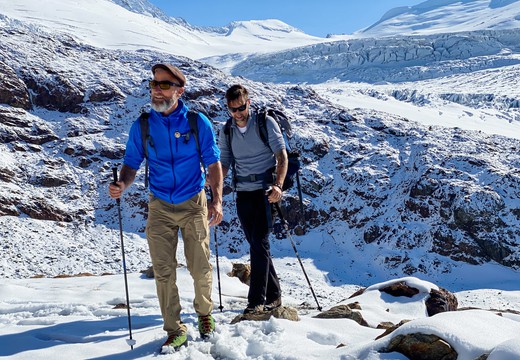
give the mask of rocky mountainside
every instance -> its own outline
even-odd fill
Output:
[[[111,168],[121,163],[129,125],[147,105],[149,95],[146,83],[151,65],[159,61],[170,61],[186,71],[188,82],[185,97],[188,105],[209,115],[218,130],[227,117],[223,99],[224,92],[232,83],[241,82],[250,88],[254,102],[284,108],[293,120],[296,129],[293,141],[303,157],[302,184],[305,206],[305,225],[300,224],[295,188],[287,193],[284,201],[291,226],[295,228],[301,248],[309,258],[316,247],[338,257],[338,267],[328,269],[332,280],[337,273],[356,269],[357,280],[379,275],[426,274],[432,279],[462,264],[496,263],[516,269],[520,268],[520,140],[442,127],[426,127],[403,118],[376,111],[346,109],[328,102],[308,86],[266,84],[228,76],[214,68],[192,60],[152,51],[129,51],[101,49],[86,45],[71,36],[53,33],[15,21],[4,21],[0,30],[0,229],[4,255],[0,275],[6,277],[22,277],[87,272],[120,272],[117,218],[113,201],[107,198],[106,186],[111,179]],[[123,201],[124,227],[128,241],[127,266],[131,272],[143,269],[149,262],[143,237],[147,196],[141,178],[129,190]],[[219,229],[221,255],[233,257],[248,253],[233,206],[233,196],[228,186],[225,198],[225,221]],[[281,247],[280,242],[274,241],[273,248]]]

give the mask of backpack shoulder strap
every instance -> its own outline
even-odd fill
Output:
[[[195,139],[197,150],[200,154],[200,145],[198,135],[198,113],[194,111],[190,110],[189,110],[187,115],[188,119],[188,121],[191,133],[193,134]]]
[[[142,144],[146,160],[148,157],[148,155],[147,142],[150,136],[149,133],[149,125],[148,121],[149,117],[149,113],[145,112],[142,112],[139,118],[141,132]]]
[[[265,108],[263,108],[257,111],[257,119],[260,137],[264,144],[269,147],[268,134],[266,121],[266,117],[268,114],[268,110]]]
[[[228,118],[224,126],[223,131],[224,129],[224,134],[228,136],[229,135],[230,135],[232,120],[231,116],[230,118]]]
[[[232,138],[231,131],[232,119],[230,116],[226,122],[223,128],[223,131],[226,137],[228,147],[231,149],[231,136]]]
[[[198,124],[198,119],[199,115],[197,111],[189,110],[187,116],[188,117],[188,121],[191,133],[194,135],[194,138],[199,156],[199,160],[204,170],[204,173],[206,173],[206,169],[202,156],[199,139]]]

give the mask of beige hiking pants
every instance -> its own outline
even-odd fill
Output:
[[[186,327],[180,319],[181,308],[176,278],[177,261],[176,256],[179,229],[182,234],[186,264],[194,282],[195,297],[193,303],[194,309],[198,315],[209,315],[213,309],[213,304],[211,299],[212,283],[212,267],[209,261],[210,253],[209,243],[210,237],[207,215],[207,202],[204,189],[198,194],[181,204],[170,204],[152,196],[150,197],[148,219],[146,227],[146,232],[155,278],[158,298],[164,323],[164,330],[170,335],[183,331],[186,332]]]

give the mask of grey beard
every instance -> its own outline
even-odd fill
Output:
[[[159,103],[156,103],[152,101],[151,105],[152,109],[160,113],[165,112],[169,109],[174,105],[174,103],[173,99],[167,99],[169,100],[164,100]]]

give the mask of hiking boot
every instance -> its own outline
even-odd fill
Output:
[[[280,296],[279,298],[278,298],[272,302],[264,306],[265,311],[272,311],[277,308],[281,306],[282,305],[282,301]]]
[[[198,327],[200,335],[203,338],[209,338],[213,333],[215,329],[215,323],[214,319],[211,314],[203,316],[198,315]]]
[[[261,313],[264,312],[264,305],[255,305],[257,306],[248,305],[244,311],[243,310],[243,314]]]
[[[183,346],[187,346],[188,342],[186,333],[184,332],[180,332],[180,333],[169,335],[167,339],[162,346],[160,352],[163,354],[167,354],[172,353],[176,351],[181,347]]]

